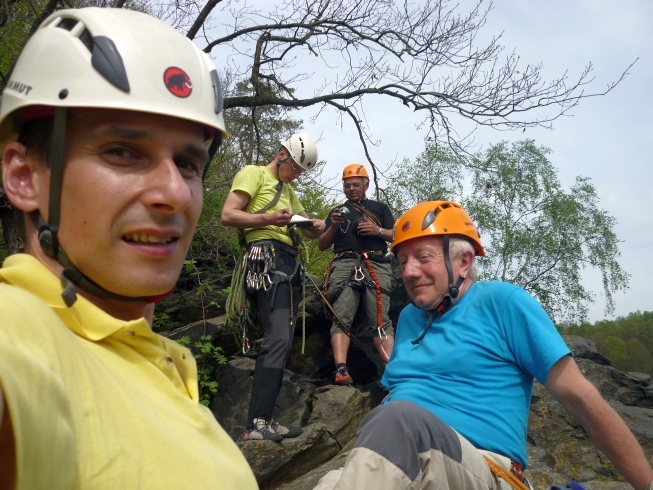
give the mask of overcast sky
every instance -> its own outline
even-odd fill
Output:
[[[598,191],[601,206],[617,219],[616,234],[622,240],[620,264],[631,276],[629,291],[615,295],[617,317],[636,311],[653,311],[653,300],[648,288],[653,272],[653,263],[648,252],[653,244],[653,189],[653,126],[651,114],[653,107],[653,1],[649,0],[564,0],[497,0],[480,37],[485,39],[503,32],[500,43],[506,47],[505,53],[515,50],[526,63],[544,63],[544,79],[556,78],[568,69],[573,80],[589,62],[593,63],[596,80],[589,90],[600,91],[610,82],[616,80],[632,61],[639,59],[625,80],[608,95],[584,100],[572,112],[573,116],[555,121],[553,131],[530,129],[514,132],[478,131],[475,139],[484,148],[503,139],[511,141],[530,138],[551,149],[550,160],[558,169],[561,182],[567,188],[572,185],[576,176],[588,176]],[[411,111],[393,101],[384,102],[378,99],[366,106],[370,133],[381,145],[371,148],[372,159],[380,166],[404,158],[414,159],[424,148],[426,133],[416,130],[416,120]],[[356,161],[365,163],[365,156],[353,126],[346,121],[341,125],[332,114],[321,115],[313,124],[309,119],[315,110],[305,110],[298,115],[305,120],[305,129],[319,139],[320,158],[327,161],[327,173],[337,175],[346,164]],[[590,321],[603,320],[605,303],[601,295],[600,275],[586,270],[583,284],[597,294],[597,301],[590,309]],[[473,2],[461,0],[461,10]]]

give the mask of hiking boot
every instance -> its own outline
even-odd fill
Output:
[[[243,436],[243,441],[262,440],[270,440],[274,442],[279,442],[283,440],[283,436],[275,432],[264,418],[256,418],[253,420],[254,428],[247,431]]]
[[[280,424],[272,418],[270,425],[270,430],[280,435],[284,438],[293,438],[297,437],[303,433],[303,429],[299,427],[295,426],[286,427]]]
[[[336,370],[335,379],[335,384],[340,385],[349,385],[353,383],[351,376],[350,376],[346,367],[341,367]]]

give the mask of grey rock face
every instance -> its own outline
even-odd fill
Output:
[[[350,356],[354,365],[369,365],[371,374],[364,379],[354,374],[354,387],[331,385],[333,367],[328,332],[328,323],[322,318],[313,318],[307,314],[305,353],[301,354],[301,330],[300,326],[290,357],[281,392],[277,402],[275,418],[285,425],[301,425],[305,431],[300,437],[276,443],[269,441],[237,442],[253,470],[262,490],[282,489],[289,490],[312,489],[326,472],[342,466],[354,443],[356,429],[361,420],[380,400],[378,385],[372,379],[376,374],[376,368],[360,350],[352,348]],[[569,481],[580,481],[589,490],[625,490],[631,488],[589,439],[583,428],[570,417],[541,385],[536,383],[532,399],[528,437],[529,468],[524,472],[536,489],[547,489],[553,484],[564,484]],[[610,366],[610,362],[598,353],[593,343],[579,337],[565,337],[580,369],[622,417],[642,446],[649,460],[653,460],[653,384],[649,376],[641,373],[623,373]],[[232,359],[218,370],[219,392],[210,407],[218,420],[235,441],[244,433],[255,359],[239,356]],[[217,332],[221,327],[221,320],[215,319],[209,322]],[[319,308],[314,303],[310,309],[319,316]],[[190,330],[204,328],[195,324]]]

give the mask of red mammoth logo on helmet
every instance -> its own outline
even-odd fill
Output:
[[[168,90],[174,95],[181,98],[186,98],[192,93],[192,83],[188,75],[181,69],[177,67],[170,67],[165,70],[163,78],[164,79],[164,83]]]

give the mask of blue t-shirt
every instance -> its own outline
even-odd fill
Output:
[[[389,402],[400,400],[410,401],[430,411],[470,441],[475,447],[505,455],[525,466],[527,462],[526,441],[529,409],[534,377],[544,384],[550,368],[560,359],[571,352],[538,302],[523,289],[508,283],[493,281],[473,284],[452,309],[434,321],[420,344],[414,345],[410,342],[421,335],[429,318],[428,313],[412,305],[407,306],[401,313],[396,330],[395,345],[381,382],[390,390]]]

